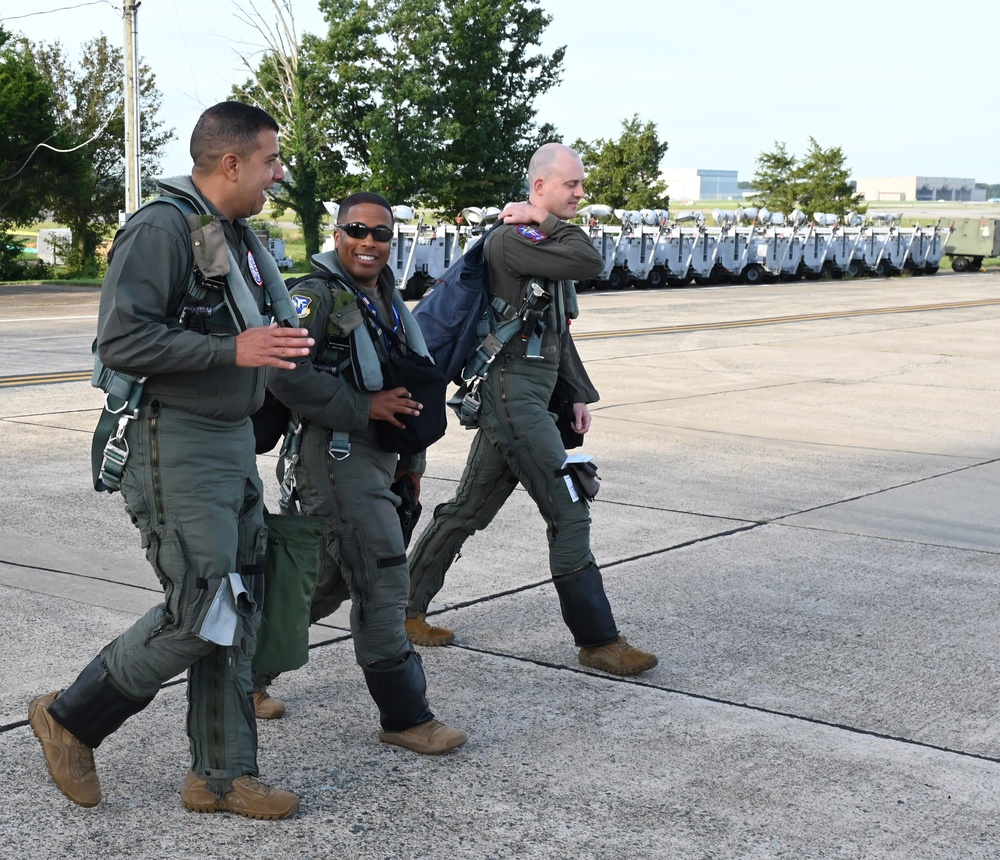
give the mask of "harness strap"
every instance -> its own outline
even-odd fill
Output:
[[[111,371],[101,365],[102,374],[107,380],[105,403],[92,442],[92,476],[95,490],[113,492],[119,490],[129,452],[125,434],[129,422],[136,419],[145,378]],[[95,378],[102,376],[95,366]]]

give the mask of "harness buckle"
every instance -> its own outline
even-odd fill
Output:
[[[113,492],[120,489],[121,481],[130,452],[129,447],[123,435],[119,434],[110,438],[103,451],[103,457],[99,477],[106,487]]]
[[[348,434],[344,433],[343,439],[337,438],[339,434],[332,434],[328,449],[328,453],[331,458],[337,461],[345,460],[351,454],[351,445]]]

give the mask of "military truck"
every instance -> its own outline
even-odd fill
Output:
[[[943,253],[951,259],[952,269],[956,272],[977,271],[981,269],[984,258],[1000,256],[1000,220],[987,218],[960,218],[950,224],[950,230]]]

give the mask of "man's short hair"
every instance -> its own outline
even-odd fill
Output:
[[[394,222],[391,206],[383,197],[373,192],[356,192],[345,198],[340,204],[337,220],[341,223],[346,223],[344,220],[345,213],[349,212],[354,206],[366,204],[371,204],[380,206],[388,211],[390,218],[390,225]]]
[[[579,154],[572,148],[557,142],[550,142],[538,148],[529,161],[528,170],[528,177],[529,185],[533,183],[536,178],[546,178],[561,154],[566,153],[572,157],[579,158]]]
[[[227,101],[216,104],[203,112],[193,130],[190,143],[190,152],[194,166],[203,170],[210,170],[227,153],[231,152],[245,158],[257,149],[259,132],[264,129],[279,131],[279,125],[269,113],[257,107],[237,101]]]

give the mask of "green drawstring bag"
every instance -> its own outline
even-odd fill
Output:
[[[263,608],[253,664],[255,671],[270,674],[296,669],[308,663],[310,610],[324,548],[325,518],[300,515],[280,515],[266,513],[265,520],[268,532],[264,574],[265,579]]]

